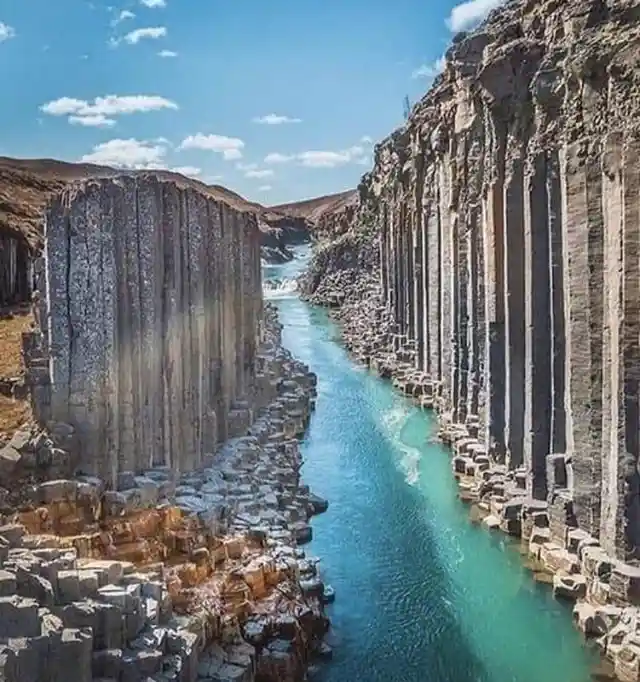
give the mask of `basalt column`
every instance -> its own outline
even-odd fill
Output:
[[[486,441],[499,461],[504,460],[506,453],[506,415],[505,411],[506,383],[505,344],[506,340],[505,299],[505,286],[504,181],[505,151],[504,136],[496,133],[496,128],[490,128],[492,149],[495,160],[495,176],[485,191],[483,203],[483,250],[485,255],[484,276],[486,282],[485,307],[485,371],[486,393],[488,404],[488,416],[485,432]]]
[[[255,217],[237,212],[210,199],[206,194],[146,175],[89,182],[68,191],[52,204],[46,218],[46,309],[51,381],[51,410],[54,420],[72,423],[81,440],[79,469],[113,482],[118,471],[142,471],[154,464],[165,464],[179,471],[196,468],[224,435],[230,405],[239,398],[249,399],[253,384],[260,294]]]
[[[535,498],[543,500],[547,496],[546,475],[546,459],[551,447],[552,384],[551,379],[551,319],[549,225],[546,176],[547,170],[545,155],[541,153],[531,160],[529,171],[525,180],[524,240],[525,252],[524,264],[525,286],[525,394],[524,461],[527,473],[528,490]]]
[[[573,505],[579,527],[597,537],[600,529],[602,428],[603,424],[603,295],[604,289],[603,266],[604,249],[603,230],[602,176],[599,157],[589,155],[582,143],[576,143],[566,149],[565,178],[566,214],[564,218],[564,230],[568,256],[568,286],[565,290],[565,306],[569,327],[567,355],[568,390],[570,395],[569,434],[568,450],[572,453],[573,485]]]
[[[452,171],[450,158],[447,153],[438,165],[440,166],[438,182],[440,189],[440,268],[440,301],[441,375],[441,394],[444,400],[444,404],[448,405],[452,395],[453,345],[453,321],[455,312],[453,297],[454,286],[453,263],[454,258],[453,247],[453,224],[455,220],[450,208],[452,187],[451,183]]]
[[[611,134],[605,144],[603,166],[603,211],[605,235],[604,253],[605,273],[605,302],[604,337],[605,347],[603,385],[604,426],[602,436],[602,478],[600,540],[609,554],[627,558],[638,558],[640,543],[640,520],[638,478],[639,437],[640,331],[640,199],[640,145],[636,139],[624,139],[622,134]]]
[[[442,376],[441,303],[441,220],[440,187],[437,181],[439,176],[435,166],[431,167],[429,175],[431,182],[425,205],[425,261],[427,296],[427,317],[426,324],[429,339],[427,363],[427,371],[431,377],[439,382]]]
[[[504,240],[506,256],[504,262],[505,274],[506,344],[506,426],[508,455],[511,468],[519,467],[523,462],[524,415],[525,405],[525,283],[524,258],[524,164],[517,151],[512,150],[513,157],[509,160],[505,179],[504,218]]]

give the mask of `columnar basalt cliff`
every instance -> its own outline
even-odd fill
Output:
[[[311,539],[310,517],[327,509],[327,501],[313,495],[300,479],[301,456],[297,438],[304,433],[314,402],[316,377],[284,349],[275,310],[261,301],[259,233],[255,213],[239,211],[195,188],[151,174],[133,174],[88,182],[66,189],[47,212],[41,300],[35,315],[36,329],[23,334],[27,384],[32,391],[35,423],[19,431],[0,452],[0,678],[9,682],[63,682],[72,668],[77,682],[105,679],[168,682],[224,680],[301,682],[313,657],[332,654],[322,640],[328,625],[322,606],[334,597],[300,546]]]
[[[51,159],[19,159],[0,157],[0,313],[3,308],[28,301],[34,288],[35,280],[34,262],[43,251],[44,212],[50,199],[63,191],[69,185],[93,178],[110,178],[137,173],[93,164],[63,162]],[[333,221],[333,209],[352,200],[354,192],[346,192],[292,204],[269,207],[249,201],[232,191],[219,185],[210,185],[191,177],[186,177],[170,170],[158,170],[153,173],[160,179],[194,189],[243,213],[253,213],[258,223],[262,258],[269,262],[283,262],[293,257],[290,247],[310,240],[317,227],[321,228],[321,218],[328,214]]]
[[[456,444],[456,472],[463,479],[470,475],[474,500],[492,496],[506,527],[516,530],[528,510],[551,522],[546,543],[580,561],[577,538],[598,546],[605,565],[596,581],[601,599],[615,603],[637,602],[627,585],[640,583],[640,571],[631,566],[640,559],[639,395],[640,225],[640,75],[640,4],[635,0],[583,0],[571,3],[554,0],[510,1],[474,32],[457,36],[447,54],[444,72],[414,109],[406,125],[376,147],[374,168],[360,183],[359,210],[351,224],[352,258],[344,260],[344,238],[322,248],[305,282],[309,296],[320,303],[341,302],[346,341],[362,359],[397,378],[404,388],[440,413],[443,439]],[[378,251],[380,263],[371,258],[364,269],[352,267],[361,252],[356,236]],[[628,668],[638,667],[638,650],[628,656]],[[347,276],[355,281],[347,289],[341,284]]]
[[[197,468],[216,443],[247,428],[257,372],[256,357],[261,307],[259,240],[255,215],[240,213],[200,192],[148,176],[96,181],[68,190],[51,207],[46,217],[45,287],[41,317],[45,342],[50,351],[50,400],[37,403],[39,418],[70,423],[76,428],[81,452],[79,468],[113,482],[118,471],[135,470],[163,464],[181,471]]]

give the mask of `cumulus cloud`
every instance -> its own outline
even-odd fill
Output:
[[[114,27],[126,20],[135,18],[135,14],[128,10],[123,10],[119,13],[118,17],[111,22]]]
[[[1,21],[0,22],[0,43],[1,43],[12,38],[16,35],[15,29],[11,26]]]
[[[366,136],[366,135],[361,138],[360,142],[363,144],[369,145],[373,144],[373,140],[370,136]]]
[[[86,127],[111,127],[115,125],[116,121],[100,114],[96,115],[82,116],[71,115],[68,119],[69,123],[73,125],[80,125]]]
[[[485,19],[491,11],[504,4],[505,0],[469,0],[458,5],[453,8],[447,21],[447,25],[452,32],[457,32],[466,30],[476,25]]]
[[[166,7],[166,0],[140,0],[141,4],[149,8],[162,8]]]
[[[200,168],[189,166],[184,166],[182,167],[177,167],[171,168],[171,171],[181,174],[188,177],[195,177],[199,176],[202,172]]]
[[[264,162],[268,164],[274,164],[287,163],[295,159],[295,155],[287,155],[279,153],[270,153],[264,158]]]
[[[263,185],[259,187],[258,186],[258,190],[262,192],[266,192],[271,190],[273,186],[269,185]]]
[[[253,119],[254,123],[270,125],[277,125],[295,123],[300,123],[301,119],[297,118],[293,118],[285,115],[279,115],[272,113],[261,117],[257,117]]]
[[[146,27],[133,30],[124,36],[124,41],[131,45],[137,44],[144,39],[157,39],[167,36],[167,31],[166,27]]]
[[[242,150],[245,145],[241,139],[218,135],[197,133],[184,139],[180,145],[180,149],[195,149],[209,151],[221,154],[225,160],[237,160],[242,158]]]
[[[299,159],[302,165],[310,167],[329,168],[345,165],[353,161],[363,153],[363,148],[355,146],[347,150],[339,151],[307,151],[299,154]]]
[[[99,144],[93,148],[92,152],[83,156],[80,161],[87,163],[92,163],[126,169],[166,169],[165,157],[167,152],[167,145],[158,141],[141,141],[131,138],[129,139],[115,139]]]
[[[425,78],[431,80],[443,72],[446,64],[446,58],[443,56],[431,64],[422,65],[414,70],[411,75],[412,79]]]
[[[174,58],[178,56],[178,53],[174,51],[170,50],[163,50],[158,53],[158,57],[159,56],[163,58]]]
[[[40,110],[52,116],[68,116],[70,123],[88,126],[107,127],[112,126],[115,122],[112,117],[122,115],[137,113],[143,113],[165,109],[177,110],[178,106],[175,102],[159,96],[138,95],[128,96],[108,95],[104,97],[97,97],[91,102],[74,98],[64,97],[49,102],[41,106]]]
[[[363,141],[369,138],[363,138],[360,144],[342,150],[334,151],[315,150],[305,151],[297,154],[289,155],[277,153],[270,153],[265,157],[264,162],[268,164],[283,164],[295,161],[303,166],[317,168],[332,168],[353,163],[361,165],[368,165],[369,161],[365,150],[362,144],[371,144]]]
[[[269,169],[252,169],[245,172],[245,177],[250,178],[263,178],[270,177],[274,175],[274,171]]]

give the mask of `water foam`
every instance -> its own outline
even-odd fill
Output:
[[[274,299],[289,298],[297,295],[298,287],[295,279],[286,278],[282,280],[266,280],[263,284],[263,293],[266,299]]]
[[[419,479],[419,465],[421,456],[421,452],[418,448],[407,445],[402,439],[402,432],[405,425],[411,414],[411,408],[403,405],[395,404],[383,414],[381,421],[388,436],[394,448],[400,455],[396,462],[396,464],[404,476],[407,484],[413,486],[417,484]]]

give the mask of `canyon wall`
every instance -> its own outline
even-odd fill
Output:
[[[457,36],[448,52],[444,72],[414,109],[406,125],[376,147],[374,168],[361,182],[359,211],[352,223],[353,234],[375,226],[369,242],[379,248],[380,266],[371,270],[377,279],[374,293],[381,296],[390,319],[393,350],[407,355],[428,380],[443,421],[455,424],[477,424],[487,451],[495,461],[522,475],[529,496],[549,503],[570,527],[578,527],[598,539],[609,554],[624,559],[640,558],[640,403],[640,74],[640,3],[636,0],[526,0],[507,3],[474,32]],[[349,268],[340,262],[333,268],[342,272]]]
[[[0,234],[0,307],[28,300],[33,284],[33,254],[25,240],[13,234]]]
[[[77,467],[112,483],[122,471],[138,471],[163,464],[178,472],[198,468],[217,443],[247,431],[260,387],[257,355],[262,307],[258,229],[255,214],[240,212],[190,187],[148,174],[89,181],[67,190],[51,204],[46,217],[44,283],[40,316],[45,363],[32,352],[30,374],[40,369],[34,390],[36,413],[42,422],[60,422],[72,425],[78,438]]]

